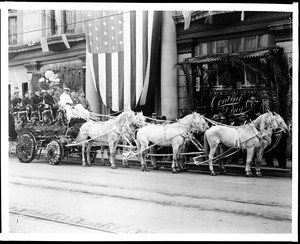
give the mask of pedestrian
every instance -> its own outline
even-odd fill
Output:
[[[287,158],[286,154],[288,133],[284,131],[285,132],[273,133],[271,143],[271,145],[267,147],[264,151],[265,151],[264,156],[266,164],[266,166],[270,167],[274,167],[274,158],[277,158],[278,164],[278,168],[286,169]],[[276,146],[275,142],[276,143],[278,144]]]
[[[91,107],[90,104],[87,99],[86,100],[85,94],[83,90],[81,90],[81,91],[78,98],[80,103],[81,103],[84,108],[90,111],[91,111]]]
[[[250,110],[247,112],[247,114],[250,120],[255,120],[262,112],[262,108],[261,104],[257,99],[255,96],[251,96],[250,99],[247,104],[247,108]]]

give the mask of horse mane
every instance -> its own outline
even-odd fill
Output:
[[[252,121],[256,126],[257,130],[258,128],[261,133],[266,127],[266,124],[269,124],[271,119],[273,115],[273,113],[269,111],[265,113],[259,116],[254,120]]]

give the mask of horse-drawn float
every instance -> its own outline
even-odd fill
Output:
[[[62,159],[66,156],[69,157],[69,156],[81,154],[81,148],[77,146],[71,147],[64,147],[74,139],[74,136],[81,126],[87,120],[80,118],[73,118],[69,121],[67,120],[65,111],[61,109],[57,111],[56,119],[55,117],[54,119],[52,110],[49,108],[47,109],[34,111],[30,111],[26,109],[20,109],[12,114],[15,123],[14,124],[17,135],[16,154],[19,160],[24,163],[29,163],[36,158],[40,160],[41,153],[44,149],[46,159],[51,165],[59,164]],[[90,153],[90,157],[93,161],[96,156],[96,148],[93,148]]]

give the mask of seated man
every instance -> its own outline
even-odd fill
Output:
[[[72,117],[81,117],[87,119],[91,118],[90,117],[90,114],[88,110],[84,109],[82,105],[80,104],[76,104],[75,107],[72,99],[70,95],[70,90],[68,87],[64,87],[64,91],[60,96],[60,103],[61,107],[65,109],[67,116],[69,122]]]

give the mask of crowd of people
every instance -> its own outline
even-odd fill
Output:
[[[33,93],[29,90],[25,91],[24,95],[21,99],[19,91],[15,91],[13,95],[13,99],[10,100],[9,105],[9,111],[12,113],[27,109],[26,110],[29,117],[34,112],[42,113],[42,111],[51,109],[52,111],[53,118],[56,118],[56,115],[59,108],[64,108],[70,117],[75,115],[80,116],[80,115],[89,116],[89,112],[91,111],[91,106],[86,98],[83,90],[79,91],[74,90],[71,92],[70,88],[66,86],[62,88],[57,86],[47,89],[49,90],[38,90]],[[76,107],[76,109],[73,108]]]

